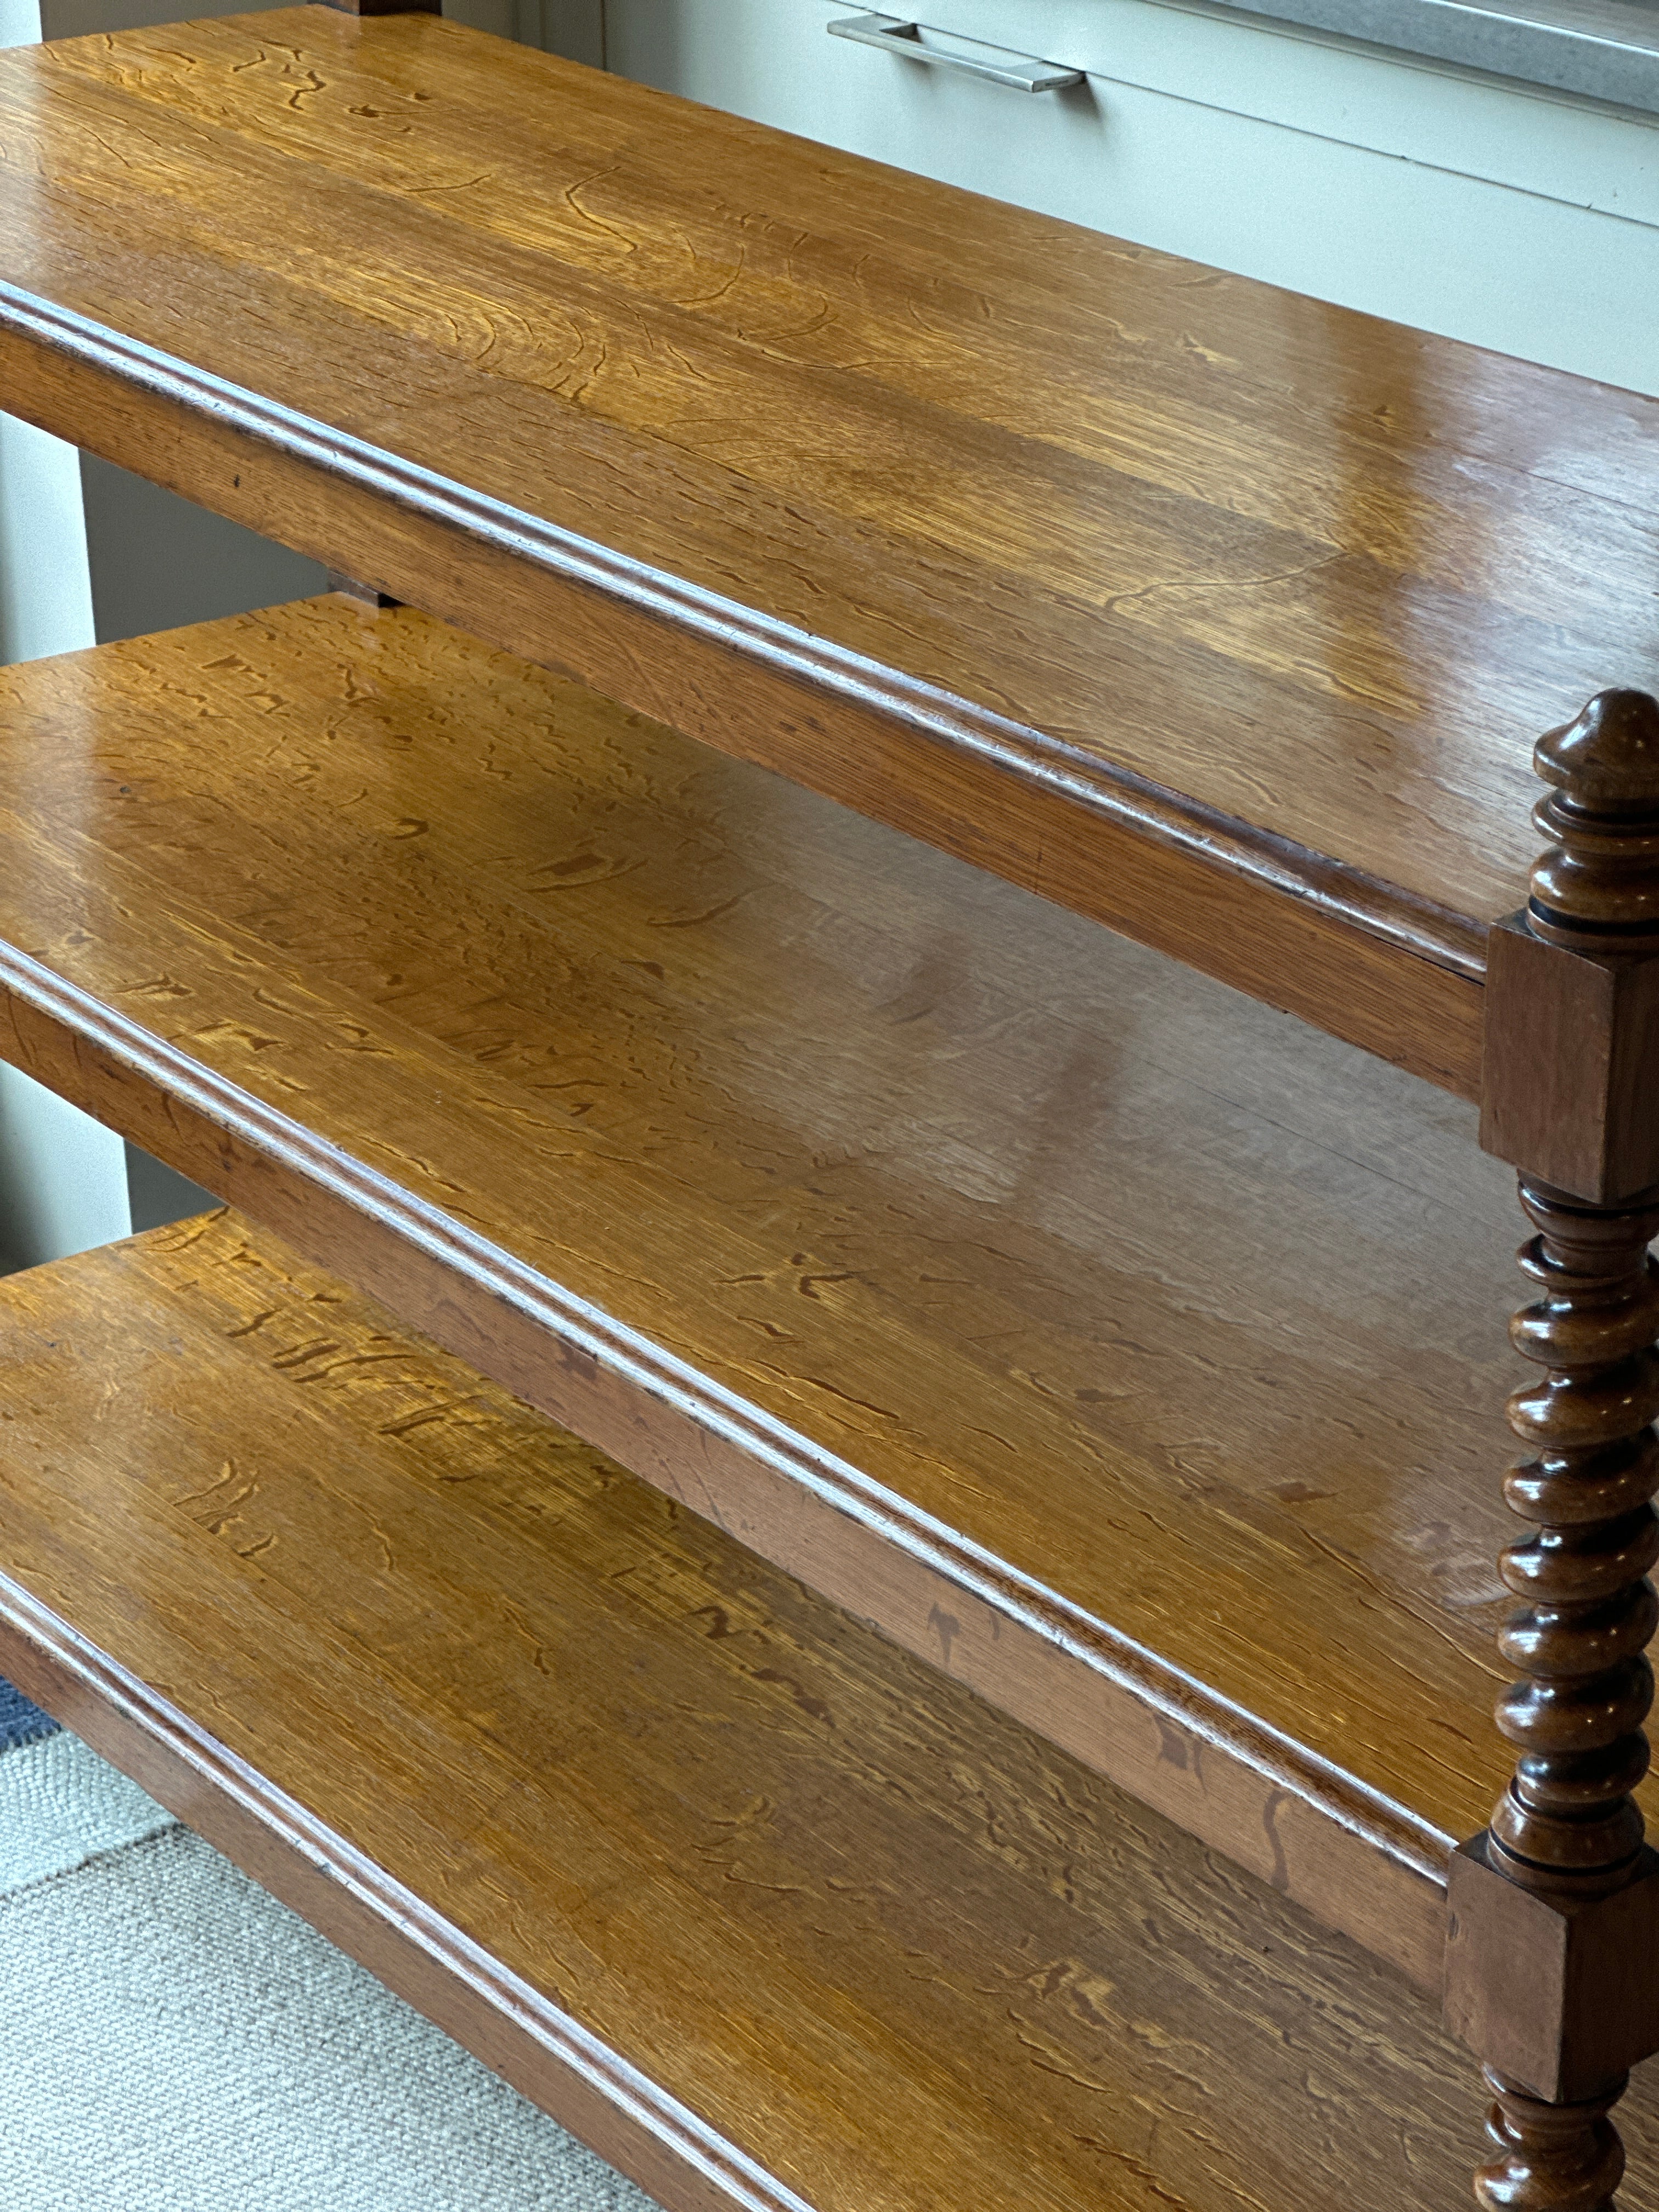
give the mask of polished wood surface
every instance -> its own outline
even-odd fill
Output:
[[[1511,1327],[1516,1347],[1542,1370],[1511,1395],[1509,1419],[1528,1456],[1508,1475],[1504,1496],[1527,1528],[1501,1555],[1503,1580],[1518,1602],[1498,1639],[1504,1660],[1518,1675],[1498,1697],[1496,1719],[1516,1764],[1485,1830],[1456,1855],[1449,1886],[1446,2018],[1501,2087],[1497,2138],[1508,2144],[1484,2203],[1540,2212],[1580,2200],[1515,2182],[1510,2166],[1536,2150],[1545,2168],[1616,2172],[1617,2135],[1607,2116],[1633,2064],[1659,2051],[1659,1856],[1644,1844],[1644,1820],[1634,1794],[1650,1768],[1645,1723],[1654,1691],[1647,1651],[1659,1613],[1648,1572],[1659,1555],[1659,1523],[1650,1502],[1658,1486],[1659,1274],[1648,1249],[1659,1227],[1659,1193],[1641,1206],[1612,1209],[1574,1200],[1522,1178],[1522,1203],[1534,1232],[1520,1255],[1534,1294]],[[1612,2181],[1581,2199],[1596,2212]]]
[[[993,878],[477,644],[423,616],[337,598],[0,672],[0,954],[11,1059],[366,1288],[560,1419],[1434,1985],[1441,1970],[1445,1854],[1482,1821],[1505,1771],[1489,1718],[1503,1593],[1496,1575],[1513,1201],[1508,1171],[1475,1150],[1471,1112],[1424,1085]]]
[[[1659,1184],[1659,1125],[1651,1107],[1659,1083],[1659,701],[1640,691],[1599,693],[1571,723],[1545,734],[1534,749],[1534,765],[1548,787],[1534,816],[1548,843],[1532,869],[1528,902],[1492,932],[1487,951],[1481,1143],[1538,1180],[1600,1204],[1636,1198]]]
[[[1495,2095],[1488,2128],[1495,2155],[1477,2173],[1474,2196],[1483,2212],[1617,2212],[1613,2197],[1626,2170],[1623,2146],[1607,2117],[1613,2098],[1605,2095],[1572,2106],[1541,2103],[1490,2071],[1486,2079]]]
[[[893,1648],[232,1217],[217,1216],[9,1279],[0,1290],[0,1667],[679,2211],[738,2203],[754,2211],[987,2212],[1331,2212],[1361,2202],[1433,2212],[1457,2202],[1474,2138],[1459,2059],[1399,1978]],[[1656,2130],[1651,2095],[1632,2102],[1643,2148]]]
[[[373,583],[1117,925],[1474,1097],[1485,927],[1517,903],[1528,865],[1528,745],[1600,685],[1659,673],[1647,582],[1658,416],[1652,403],[1384,325],[806,144],[428,17],[361,21],[316,8],[75,41],[0,56],[0,366],[9,407]]]
[[[1508,1477],[1506,1499],[1528,1527],[1502,1553],[1503,1581],[1520,1601],[1498,1639],[1504,1659],[1520,1673],[1498,1699],[1498,1721],[1519,1763],[1492,1816],[1491,1835],[1519,1880],[1527,1868],[1595,1877],[1628,1863],[1642,1843],[1643,1822],[1631,1792],[1649,1764],[1644,1726],[1654,1689],[1644,1652],[1659,1622],[1659,1604],[1647,1575],[1659,1554],[1659,1523],[1651,1502],[1659,1484],[1659,1272],[1648,1249],[1659,1230],[1659,1197],[1635,1208],[1589,1207],[1522,1179],[1522,1202],[1534,1233],[1522,1251],[1534,1295],[1512,1324],[1516,1347],[1543,1370],[1511,1395],[1509,1417],[1528,1456]]]

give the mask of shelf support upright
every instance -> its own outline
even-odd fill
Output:
[[[1658,1557],[1659,1273],[1648,1248],[1659,1230],[1659,702],[1638,691],[1605,691],[1534,749],[1534,768],[1550,789],[1533,817],[1548,844],[1533,871],[1527,908],[1494,926],[1489,939],[1481,1145],[1519,1170],[1521,1203],[1534,1232],[1519,1256],[1535,1294],[1513,1321],[1512,1341],[1543,1372],[1513,1395],[1508,1413],[1528,1456],[1509,1474],[1505,1499],[1529,1530],[1501,1554],[1503,1580],[1519,1601],[1498,1641],[1517,1678],[1498,1700],[1498,1725],[1516,1755],[1513,1774],[1486,1828],[1454,1854],[1449,1881],[1446,1999],[1448,2023],[1481,2058],[1492,2094],[1491,2160],[1476,2174],[1475,2197],[1490,2212],[1611,2212],[1625,2155],[1610,2115],[1633,2064],[1659,2050],[1659,1864],[1632,1794],[1648,1769],[1652,1675],[1645,1653],[1659,1611],[1647,1571]]]

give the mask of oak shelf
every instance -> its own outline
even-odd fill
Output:
[[[421,14],[357,19],[316,6],[0,53],[0,369],[11,409],[386,591],[1008,876],[1473,1097],[1479,1092],[1484,936],[1525,875],[1529,744],[1614,668],[1632,684],[1658,675],[1645,530],[1659,480],[1653,404],[1190,264],[765,131]]]
[[[1441,2152],[1425,1992],[1437,1991],[1499,2099],[1489,2207],[1612,2212],[1623,2075],[1659,2039],[1659,1857],[1641,1846],[1659,1449],[1659,708],[1650,571],[1659,407],[854,161],[413,12],[362,19],[313,6],[0,52],[0,386],[7,409],[325,562],[344,592],[0,673],[0,977],[6,1056],[240,1212],[8,1285],[0,1659],[336,1935],[680,2208],[1441,2204]],[[1514,1340],[1545,1374],[1510,1409],[1530,1457],[1500,1499],[1514,1185],[1521,1170],[1536,1294]]]
[[[10,1279],[1,1286],[0,1481],[8,1552],[0,1586],[0,1667],[267,1886],[672,2206],[778,2212],[933,2212],[969,2203],[1002,2212],[1231,2212],[1245,2203],[1311,2212],[1367,2194],[1403,2212],[1444,2212],[1467,2165],[1468,2120],[1431,2008],[1396,1977],[955,1686],[945,1683],[233,1215],[218,1214]],[[1659,2105],[1637,2100],[1636,2140],[1659,2138]]]
[[[1503,1346],[1490,1322],[1509,1296],[1509,1177],[1473,1151],[1473,1115],[1455,1101],[1018,890],[402,608],[375,611],[341,595],[0,672],[0,972],[18,1064],[384,1300],[489,1374],[1433,1985],[1439,1974],[1444,1859],[1503,1779],[1492,1729]]]

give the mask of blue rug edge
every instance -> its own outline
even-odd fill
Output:
[[[0,1754],[33,1743],[58,1731],[59,1724],[5,1680],[0,1677]]]

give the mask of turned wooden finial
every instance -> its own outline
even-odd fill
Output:
[[[1527,920],[1531,931],[1548,942],[1603,952],[1653,951],[1659,941],[1659,701],[1639,690],[1608,690],[1594,696],[1574,721],[1544,736],[1534,750],[1535,772],[1553,788],[1534,810],[1534,820],[1549,843],[1532,871]]]

